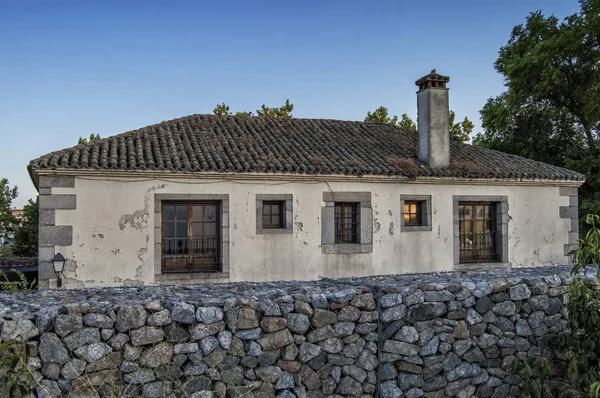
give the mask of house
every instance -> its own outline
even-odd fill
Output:
[[[50,259],[59,251],[67,258],[63,278],[66,287],[142,284],[285,280],[451,270],[567,263],[578,238],[577,190],[585,178],[576,172],[500,152],[468,145],[449,138],[448,77],[433,72],[417,81],[418,132],[386,124],[317,119],[276,119],[207,115],[191,115],[45,155],[30,162],[29,173],[40,194],[39,280],[54,284],[56,279]]]

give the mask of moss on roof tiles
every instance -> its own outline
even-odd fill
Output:
[[[418,159],[418,132],[386,124],[320,119],[276,119],[239,116],[192,115],[138,129],[90,143],[50,153],[31,161],[29,167],[32,172],[45,169],[158,170],[189,172],[252,172],[304,174],[388,175],[413,177],[417,176],[485,178],[528,178],[582,181],[583,175],[569,170],[520,157],[451,140],[451,164],[444,168],[430,168]]]

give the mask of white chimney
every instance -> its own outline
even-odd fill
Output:
[[[449,77],[437,74],[435,68],[431,73],[414,82],[420,88],[417,93],[418,107],[419,158],[431,167],[447,167],[450,161],[449,124],[449,101],[448,90],[445,84],[450,81]]]

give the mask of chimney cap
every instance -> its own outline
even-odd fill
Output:
[[[441,75],[437,73],[436,69],[432,69],[431,73],[417,80],[415,83],[419,88],[421,90],[428,88],[446,88],[446,84],[451,79],[447,76]]]

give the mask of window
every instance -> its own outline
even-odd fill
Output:
[[[359,226],[360,214],[360,203],[352,202],[335,202],[335,244],[356,244],[360,243],[360,230]]]
[[[162,223],[161,234],[162,238],[161,251],[162,273],[181,272],[215,272],[220,271],[221,240],[220,235],[220,202],[162,202]]]
[[[431,195],[400,195],[402,212],[401,217],[401,231],[432,231]]]
[[[285,224],[284,220],[285,216],[285,202],[279,201],[263,201],[262,212],[263,222],[262,226],[266,229],[271,229],[284,228]]]
[[[263,235],[292,234],[293,230],[292,226],[293,216],[293,194],[256,194],[256,235]]]
[[[422,202],[418,201],[405,201],[404,206],[404,226],[423,226]]]
[[[458,206],[459,224],[460,263],[477,262],[493,262],[500,261],[498,246],[497,234],[496,205],[492,203],[474,202],[476,203],[459,202]]]
[[[373,252],[373,212],[370,192],[338,192],[328,191],[323,193],[323,199],[324,205],[321,209],[321,252],[328,255],[351,254],[368,254]]]

